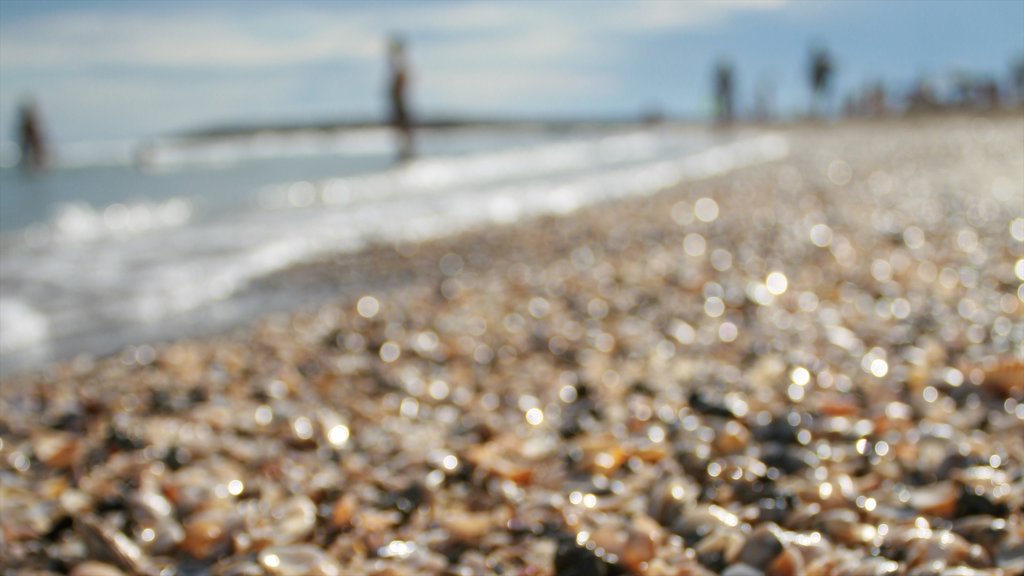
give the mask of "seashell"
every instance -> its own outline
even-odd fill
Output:
[[[198,512],[188,517],[184,523],[185,536],[180,545],[181,550],[189,554],[196,559],[208,559],[221,556],[230,550],[231,544],[231,534],[239,522],[231,510],[220,508],[215,508]]]
[[[229,558],[214,565],[211,570],[212,576],[266,576],[266,573],[261,565],[253,559],[245,558],[240,559],[234,558]]]
[[[760,526],[749,535],[738,554],[737,561],[742,564],[746,564],[765,572],[783,551],[784,547],[779,532],[778,526],[773,523],[768,523]]]
[[[492,531],[493,527],[504,523],[501,517],[489,512],[478,512],[457,511],[445,513],[441,521],[442,526],[447,530],[456,541],[469,544],[477,543],[483,537]]]
[[[305,496],[299,495],[287,499],[271,507],[270,519],[274,534],[273,541],[279,544],[285,544],[299,541],[304,539],[312,532],[316,525],[316,507],[312,501]]]
[[[745,544],[745,537],[738,529],[719,527],[698,542],[694,548],[699,562],[703,565],[713,570],[720,571],[726,566],[734,563],[739,553]]]
[[[632,530],[620,554],[620,564],[628,570],[634,573],[642,573],[643,569],[654,556],[656,552],[656,545],[651,535],[645,532]]]
[[[994,563],[1000,568],[1005,570],[1009,573],[1024,573],[1024,538],[1018,525],[1016,533],[1009,536],[999,545],[995,551]]]
[[[1024,363],[1019,360],[1008,360],[990,369],[985,371],[982,386],[986,389],[1002,397],[1010,397],[1021,398],[1024,394]]]
[[[620,441],[610,434],[599,434],[601,435],[590,436],[577,440],[577,444],[583,453],[582,467],[591,472],[606,475],[611,475],[621,467],[628,460],[631,455],[630,451]]]
[[[834,394],[824,393],[817,402],[817,407],[820,413],[827,416],[838,417],[853,417],[859,415],[861,411],[861,407],[857,404],[855,400],[845,395],[842,396]]]
[[[230,461],[219,460],[206,460],[177,470],[168,480],[164,490],[168,499],[180,513],[186,515],[200,508],[207,508],[217,505],[227,505],[244,490],[243,473],[237,465]]]
[[[331,508],[330,522],[332,527],[339,529],[344,529],[350,527],[354,516],[359,506],[358,500],[355,495],[351,493],[347,493],[336,501]]]
[[[122,570],[113,565],[95,561],[86,561],[76,565],[68,574],[68,576],[126,576]]]
[[[901,574],[902,570],[900,564],[894,561],[881,558],[860,558],[855,561],[851,561],[845,562],[834,568],[833,574],[836,576],[893,576]]]
[[[1002,576],[1005,574],[1001,570],[991,569],[982,569],[964,566],[959,566],[957,567],[951,567],[943,569],[940,573],[940,576]]]
[[[699,504],[685,512],[669,525],[672,531],[683,537],[686,543],[691,546],[699,542],[708,535],[720,529],[736,529],[740,524],[740,520],[736,515],[721,507],[713,504]]]
[[[605,524],[600,526],[590,533],[586,548],[594,550],[598,557],[602,558],[613,564],[617,564],[624,549],[629,536],[625,527],[620,525]]]
[[[2,538],[13,541],[34,540],[48,533],[61,518],[60,510],[52,502],[38,501],[29,493],[20,494],[13,490],[0,488],[0,525]]]
[[[123,533],[104,523],[98,517],[89,515],[76,518],[74,522],[74,530],[82,539],[87,549],[92,556],[100,560],[108,562],[130,573],[145,576],[154,575],[158,572],[142,549]]]
[[[657,484],[650,499],[647,512],[663,526],[671,526],[678,516],[680,516],[685,508],[695,503],[700,493],[700,487],[688,477],[682,475],[664,479]]]
[[[736,420],[729,420],[723,423],[719,423],[714,427],[715,433],[715,438],[713,444],[718,453],[723,454],[732,454],[743,451],[750,443],[752,437],[750,432],[743,424]]]
[[[771,562],[766,571],[767,576],[803,576],[805,573],[805,564],[803,556],[792,547],[784,547],[783,551]]]
[[[614,573],[614,567],[601,558],[590,549],[578,545],[574,536],[563,535],[558,538],[557,549],[553,559],[553,570],[554,576],[606,576]]]
[[[913,508],[924,514],[944,518],[952,518],[956,513],[957,501],[960,491],[950,480],[926,486],[914,488],[910,493],[909,505]]]
[[[956,504],[955,515],[959,517],[977,515],[1006,516],[1010,509],[1010,502],[1013,495],[1010,477],[1005,471],[985,466],[973,466],[953,472],[953,477],[961,486]]]
[[[259,564],[270,574],[274,576],[338,576],[342,571],[338,564],[314,545],[298,545],[276,546],[265,549],[258,556]]]
[[[971,544],[958,535],[947,530],[923,531],[914,529],[910,532],[905,544],[901,547],[905,554],[906,565],[911,568],[925,567],[939,563],[946,565],[954,565],[968,563],[978,566],[986,566],[992,564],[987,554],[981,546]]]
[[[531,483],[535,472],[527,460],[518,454],[517,449],[519,442],[514,436],[504,436],[485,443],[473,446],[466,452],[466,460],[474,465],[485,474],[512,481],[520,485],[527,485]]]
[[[135,525],[133,535],[150,554],[164,554],[169,552],[183,540],[185,536],[184,529],[174,516],[173,506],[163,495],[149,491],[141,491],[131,494],[127,501]]]
[[[52,469],[68,469],[74,466],[79,459],[80,449],[80,442],[78,437],[70,433],[58,432],[41,432],[34,436],[32,442],[33,452],[40,462]]]
[[[723,571],[721,572],[722,576],[764,576],[765,572],[749,565],[740,563],[729,566]]]
[[[969,542],[980,544],[994,557],[999,545],[1010,533],[1007,520],[987,515],[976,515],[956,520],[953,524],[952,530]]]

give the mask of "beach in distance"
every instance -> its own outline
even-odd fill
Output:
[[[274,138],[170,149],[151,173],[124,166],[64,168],[32,179],[6,170],[0,177],[49,191],[46,207],[23,206],[1,233],[4,379],[0,385],[0,569],[4,574],[439,575],[1007,575],[1024,573],[1024,119],[1014,112],[702,128],[656,125],[572,130],[425,134],[416,159],[396,166],[376,152],[372,130],[361,141],[306,136],[290,161],[274,160],[280,181],[259,181]],[[340,175],[323,168],[340,149],[351,164]],[[122,191],[108,185],[117,170],[134,173]]]

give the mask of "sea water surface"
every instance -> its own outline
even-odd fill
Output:
[[[0,168],[0,374],[11,374],[82,354],[107,354],[129,345],[206,332],[250,321],[257,311],[240,297],[252,282],[289,266],[335,253],[356,251],[374,242],[416,241],[537,215],[567,213],[583,205],[627,196],[648,194],[682,180],[701,178],[787,155],[786,141],[780,136],[755,132],[720,133],[697,128],[666,126],[564,130],[479,128],[425,132],[418,136],[419,157],[409,163],[395,164],[392,136],[383,130],[258,135],[194,142],[163,142],[140,155],[134,143],[87,143],[63,148],[54,169],[31,174],[10,166]],[[286,294],[258,306],[260,312],[308,301],[308,294]]]

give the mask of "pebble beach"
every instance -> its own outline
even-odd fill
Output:
[[[508,575],[951,576],[1024,575],[1024,119],[1019,113],[777,128],[790,149],[787,158],[669,187],[655,194],[415,244],[387,245],[294,268],[264,281],[337,286],[338,298],[313,310],[271,316],[221,336],[126,348],[108,359],[79,358],[0,382],[0,574],[50,575]]]

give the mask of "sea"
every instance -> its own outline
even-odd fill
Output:
[[[293,266],[379,243],[413,242],[541,215],[565,214],[589,204],[651,193],[670,185],[784,157],[789,150],[784,136],[750,129],[726,132],[693,126],[588,126],[564,130],[530,125],[427,130],[416,134],[417,158],[396,163],[396,141],[387,129],[310,130],[200,139],[165,139],[144,144],[135,141],[87,142],[57,146],[52,167],[43,171],[25,171],[16,165],[16,146],[0,142],[0,376],[39,369],[55,361],[114,353],[131,346],[208,333],[241,325],[268,311],[294,308],[330,294],[288,293],[287,283],[280,283],[279,293],[255,301],[247,288],[260,279]]]

